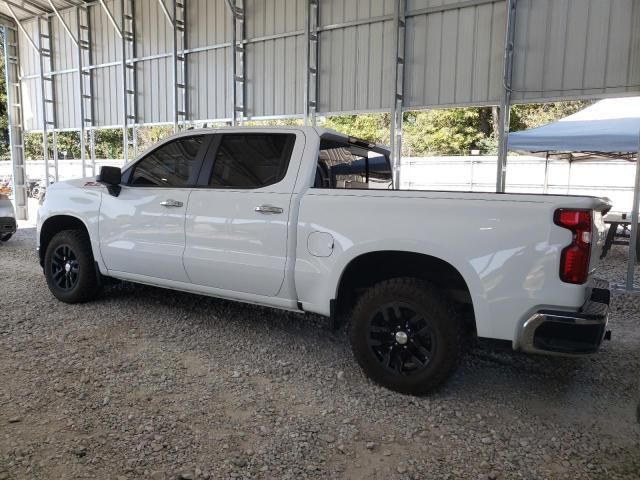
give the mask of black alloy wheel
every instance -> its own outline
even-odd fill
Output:
[[[92,251],[91,244],[88,234],[84,231],[78,230],[65,230],[55,234],[45,247],[44,272],[48,287],[54,296],[60,300],[69,303],[85,302],[92,299],[99,293],[101,285],[100,278]]]
[[[51,269],[53,281],[57,287],[64,291],[70,291],[75,287],[78,281],[80,264],[77,257],[71,246],[64,244],[57,247],[54,251],[51,262]]]
[[[349,331],[351,345],[356,359],[366,375],[378,384],[402,393],[420,395],[433,391],[443,384],[455,370],[462,352],[462,325],[457,308],[443,292],[424,280],[415,278],[399,277],[379,282],[366,290],[359,298],[352,313]]]
[[[371,317],[369,329],[369,345],[375,357],[383,368],[389,372],[395,374],[410,375],[427,368],[437,348],[437,340],[433,333],[432,325],[425,315],[419,312],[415,306],[402,302],[395,302],[382,305]]]

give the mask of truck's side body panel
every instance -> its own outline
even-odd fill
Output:
[[[305,309],[327,315],[329,311],[329,300],[335,297],[342,272],[352,260],[363,254],[379,251],[402,251],[420,253],[441,259],[453,266],[463,277],[470,291],[479,336],[514,341],[522,324],[532,312],[544,307],[576,309],[584,303],[589,291],[584,285],[573,285],[561,282],[558,275],[560,251],[571,241],[571,233],[553,224],[553,214],[559,203],[558,197],[432,192],[310,189],[303,197],[300,209],[296,271],[297,293]],[[315,232],[327,232],[335,240],[331,256],[319,256],[310,253],[308,238]],[[595,208],[595,199],[563,196],[561,206],[583,208]]]
[[[53,216],[67,216],[76,218],[84,224],[89,234],[95,259],[101,271],[106,274],[107,270],[100,253],[99,237],[99,215],[102,198],[102,192],[107,190],[102,186],[96,183],[94,179],[85,178],[52,184],[47,189],[46,202],[38,209],[37,230],[37,244],[40,248],[40,234],[44,223]]]
[[[289,238],[295,239],[297,211],[297,202],[292,200],[302,159],[307,153],[305,132],[297,129],[271,129],[272,132],[296,134],[286,175],[279,182],[260,188],[194,188],[189,201],[185,226],[186,246],[184,253],[184,265],[191,282],[197,285],[244,293],[285,298],[295,300],[295,291],[291,282],[285,282],[289,259],[293,260],[296,251],[289,248]],[[253,129],[229,129],[224,132],[251,132]],[[269,132],[269,129],[260,129],[261,132]],[[268,211],[255,211],[262,208]]]
[[[186,208],[191,192],[189,188],[156,188],[123,186],[119,196],[104,195],[101,207],[100,226],[100,249],[103,259],[108,270],[184,282],[188,281],[182,258],[185,246],[185,234],[184,229]],[[161,204],[168,200],[178,202],[181,206],[167,207]]]

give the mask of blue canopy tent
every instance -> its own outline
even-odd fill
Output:
[[[640,188],[640,162],[637,161],[640,148],[640,97],[623,98],[602,100],[574,114],[553,123],[519,132],[510,133],[508,139],[509,150],[536,153],[545,153],[547,157],[551,154],[568,154],[570,162],[575,158],[596,156],[603,157],[636,159],[636,168],[631,223],[630,245],[636,245],[638,234],[638,204]],[[635,256],[630,248],[627,270],[626,290],[634,290]]]

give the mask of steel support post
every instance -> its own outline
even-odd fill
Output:
[[[49,128],[55,129],[56,124],[55,119],[55,104],[54,97],[55,89],[53,76],[51,75],[52,67],[52,54],[53,56],[50,22],[49,18],[45,17],[38,17],[36,21],[38,38],[37,43],[39,55],[39,70],[41,101],[42,139],[43,155],[44,163],[45,185],[49,185],[50,181],[49,144],[48,138]],[[45,60],[47,57],[49,61],[49,68],[45,76]],[[57,165],[58,159],[54,157],[54,165],[57,171]]]
[[[545,168],[544,173],[543,192],[544,194],[548,193],[548,181],[549,161],[549,152],[545,152]]]
[[[638,235],[639,205],[638,205],[640,194],[640,133],[639,131],[638,140],[638,150],[636,156],[636,168],[634,188],[632,212],[631,213],[631,227],[629,243],[629,248],[626,279],[626,291],[634,291],[635,287],[635,281],[634,279],[636,259],[636,254]]]
[[[125,6],[126,0],[121,0],[121,21],[120,25],[121,39],[121,59],[122,93],[122,106],[123,140],[123,155],[124,163],[127,163],[129,158],[128,151],[129,140],[128,137],[128,106],[127,81],[128,77],[127,70],[127,41],[125,37]]]
[[[244,39],[245,29],[245,12],[243,0],[226,0],[231,11],[232,31],[232,56],[233,54],[232,70],[233,109],[231,119],[233,125],[240,125],[246,116],[245,103],[245,63],[244,59],[245,49]]]
[[[54,160],[54,178],[57,183],[59,180],[59,165],[58,160],[59,156],[58,154],[57,131],[53,129],[52,134],[52,153]]]
[[[173,116],[173,124],[174,132],[178,132],[180,124],[186,122],[187,118],[187,105],[186,92],[187,88],[186,69],[186,15],[185,4],[186,0],[173,0],[172,9],[172,14],[170,14],[163,0],[158,1],[172,29],[173,40],[172,41],[172,78],[173,83],[172,94]]]
[[[306,71],[304,89],[304,98],[305,96],[304,111],[305,125],[311,125],[316,126],[317,121],[316,117],[318,101],[318,82],[319,60],[318,53],[319,38],[318,34],[319,16],[319,0],[307,0],[305,33],[306,37]]]
[[[19,60],[18,31],[12,27],[4,26],[4,54],[6,63],[5,74],[7,97],[8,128],[13,177],[13,192],[16,209],[16,216],[18,220],[28,220],[28,207],[27,184],[25,165],[23,137],[23,126],[21,93],[21,84],[19,78]]]
[[[128,62],[129,59],[135,58],[135,13],[133,0],[121,0],[121,19],[119,32],[120,32],[122,44],[122,57],[121,61],[123,96],[122,104],[123,114],[123,155],[125,164],[129,161],[129,147],[135,144],[135,140],[129,138],[129,127],[134,126],[137,122],[136,83],[136,66],[134,62]]]
[[[178,82],[178,33],[176,27],[176,5],[177,1],[173,0],[173,17],[169,18],[172,28],[173,39],[172,44],[172,53],[173,67],[172,71],[173,81],[173,87],[172,91],[173,101],[173,114],[174,112],[173,125],[174,133],[178,132],[178,124],[179,120],[178,115],[178,92],[177,88]],[[163,5],[164,5],[164,1],[160,0]]]
[[[95,163],[96,154],[95,151],[95,129],[93,128],[89,130],[89,145],[90,155],[92,160],[92,164],[94,172],[96,168]]]
[[[89,65],[91,61],[90,52],[91,41],[90,40],[89,21],[88,6],[79,6],[75,8],[76,18],[76,33],[77,39],[76,43],[78,59],[78,80],[79,84],[78,93],[80,116],[80,143],[83,178],[86,174],[86,129],[87,123],[92,126],[91,76],[91,72],[82,70],[85,62]],[[91,158],[91,166],[92,176],[96,176],[95,165],[95,158]],[[89,108],[87,109],[86,101],[89,100]]]
[[[395,80],[393,96],[390,139],[391,143],[391,153],[393,180],[394,189],[400,189],[400,176],[402,152],[402,133],[403,123],[404,89],[405,51],[406,37],[406,0],[396,0],[395,5],[394,22],[396,34],[395,45]]]
[[[506,178],[508,143],[508,138],[510,118],[510,108],[512,88],[512,73],[515,33],[516,6],[517,0],[507,0],[506,5],[507,10],[506,15],[506,27],[503,66],[503,84],[502,97],[499,112],[499,138],[496,189],[496,192],[503,193],[506,187]]]

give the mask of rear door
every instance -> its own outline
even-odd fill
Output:
[[[186,243],[184,264],[191,283],[220,289],[266,296],[275,296],[283,283],[287,258],[287,242],[290,217],[290,205],[299,163],[291,160],[300,156],[305,143],[303,132],[293,130],[274,133],[252,132],[216,133],[204,163],[198,187],[191,195],[186,221]]]
[[[182,261],[185,245],[184,223],[191,190],[199,175],[202,159],[210,141],[210,136],[200,134],[179,137],[161,145],[140,160],[124,175],[125,181],[119,196],[104,194],[100,211],[100,248],[103,260],[109,270],[130,274],[189,283]]]

